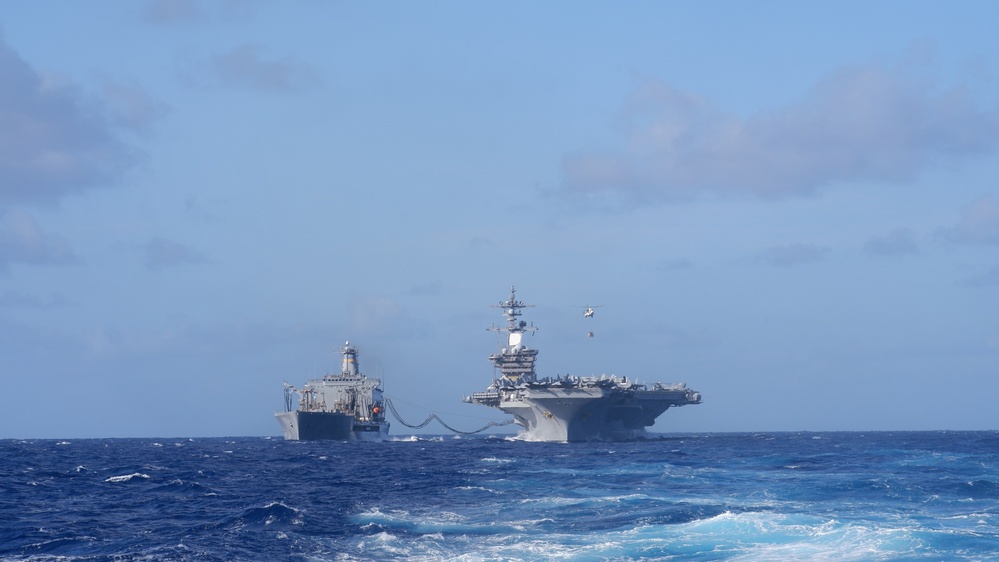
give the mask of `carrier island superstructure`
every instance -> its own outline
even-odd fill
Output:
[[[302,389],[298,389],[286,382],[284,386],[285,411],[274,414],[282,427],[285,440],[338,440],[381,441],[387,437],[389,425],[385,417],[385,407],[380,380],[365,377],[360,371],[357,356],[357,349],[348,342],[339,349],[342,356],[342,368],[339,374],[327,374],[319,379],[310,379]],[[296,393],[300,397],[296,409],[293,401]]]
[[[522,309],[532,306],[517,300],[515,288],[511,287],[509,299],[492,306],[502,309],[507,321],[507,326],[493,326],[490,330],[507,333],[507,344],[497,353],[488,357],[500,374],[484,392],[477,392],[465,398],[466,402],[493,407],[514,416],[515,422],[525,428],[520,437],[525,440],[563,442],[633,439],[646,434],[646,428],[653,425],[657,417],[671,407],[700,403],[701,395],[682,384],[654,384],[651,388],[623,377],[603,375],[582,377],[567,375],[554,378],[539,378],[534,370],[538,351],[525,345],[524,334],[538,329],[520,319]]]

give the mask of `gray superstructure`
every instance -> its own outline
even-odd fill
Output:
[[[526,440],[563,442],[630,439],[642,436],[658,417],[670,407],[701,403],[701,395],[682,384],[654,384],[651,388],[622,377],[604,375],[583,377],[567,375],[554,378],[538,378],[534,366],[538,351],[525,345],[523,340],[525,333],[537,329],[519,318],[522,309],[531,306],[517,300],[512,286],[509,299],[493,306],[502,309],[508,325],[490,329],[507,333],[507,346],[488,358],[500,372],[485,392],[479,392],[465,398],[466,402],[493,407],[514,416],[516,423],[525,428],[520,437]]]
[[[389,425],[385,418],[385,409],[380,380],[365,377],[360,371],[357,356],[357,349],[348,342],[339,350],[343,357],[341,373],[328,374],[319,379],[311,379],[302,389],[298,389],[286,382],[284,386],[285,411],[274,414],[282,427],[285,440],[347,440],[380,441],[387,437]],[[299,395],[298,406],[294,409],[294,393]]]

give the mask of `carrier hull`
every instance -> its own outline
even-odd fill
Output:
[[[647,434],[647,428],[653,425],[656,419],[671,406],[691,403],[685,390],[669,391],[610,391],[599,388],[585,389],[541,388],[504,392],[498,400],[494,400],[495,407],[515,417],[516,423],[525,429],[518,438],[529,441],[545,441],[568,442],[622,440],[641,438]]]

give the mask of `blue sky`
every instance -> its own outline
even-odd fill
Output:
[[[339,366],[336,348],[348,339],[359,347],[365,374],[382,377],[400,412],[415,421],[434,411],[456,426],[477,427],[503,415],[460,399],[489,385],[497,337],[484,329],[503,320],[490,305],[506,297],[512,284],[529,304],[540,375],[612,373],[650,382],[684,382],[703,393],[703,405],[667,411],[654,431],[995,429],[999,374],[999,46],[994,37],[995,2],[884,2],[380,3],[193,1],[0,3],[0,438],[277,435],[282,381],[298,384]],[[601,304],[594,319],[581,317],[586,304]]]

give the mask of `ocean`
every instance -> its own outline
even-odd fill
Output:
[[[457,560],[999,560],[999,432],[737,433],[677,435],[622,443],[528,443],[505,438],[397,437],[386,443],[288,442],[275,438],[0,440],[0,561]]]

